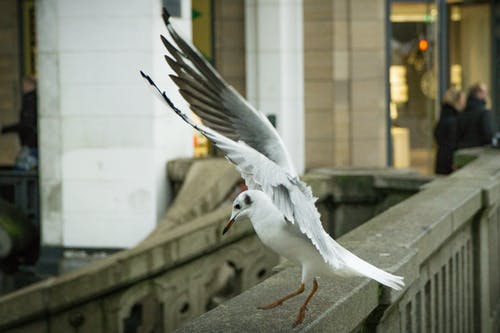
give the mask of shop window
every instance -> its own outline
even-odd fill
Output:
[[[391,93],[390,107],[392,123],[391,133],[393,144],[393,163],[395,167],[404,168],[414,168],[425,174],[433,173],[434,157],[433,128],[434,124],[437,88],[436,67],[435,63],[436,49],[437,10],[433,3],[426,2],[398,3],[391,4],[391,34],[390,38],[391,48],[391,65],[389,71],[390,95]]]

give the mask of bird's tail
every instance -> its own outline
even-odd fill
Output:
[[[337,250],[342,253],[343,260],[346,266],[352,271],[357,274],[368,277],[384,285],[397,290],[401,290],[404,286],[404,277],[391,274],[383,270],[378,268],[371,264],[363,260],[347,250],[335,242],[338,248]]]

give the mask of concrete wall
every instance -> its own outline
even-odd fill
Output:
[[[164,211],[170,195],[166,180],[166,161],[175,157],[192,156],[191,130],[175,120],[176,116],[166,111],[139,76],[139,69],[150,72],[178,103],[183,105],[174,88],[167,78],[168,68],[164,61],[159,34],[165,31],[161,18],[161,1],[104,1],[83,2],[77,1],[40,0],[36,2],[38,31],[40,164],[43,245],[74,247],[128,247],[135,244],[154,228],[157,219]],[[183,18],[173,20],[179,29],[190,37],[190,1],[182,1]]]
[[[326,166],[386,166],[386,149],[385,51],[385,0],[306,0],[304,4],[304,48],[306,167],[311,168]]]

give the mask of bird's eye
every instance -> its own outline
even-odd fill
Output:
[[[241,208],[240,204],[237,204],[233,207],[238,210]]]

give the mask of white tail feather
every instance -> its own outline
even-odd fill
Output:
[[[335,242],[342,255],[344,263],[349,269],[358,274],[364,276],[368,277],[384,285],[397,290],[401,290],[404,286],[404,277],[394,275],[384,271],[365,261],[355,255]]]

